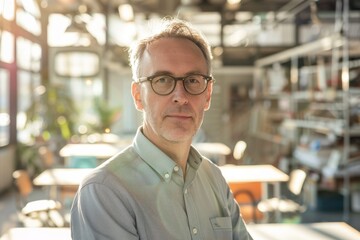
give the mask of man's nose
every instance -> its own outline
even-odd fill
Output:
[[[188,103],[188,95],[184,87],[183,81],[181,80],[177,81],[176,80],[176,85],[173,94],[173,101],[178,103],[182,105]]]

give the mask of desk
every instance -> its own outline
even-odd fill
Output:
[[[231,149],[226,145],[222,143],[214,142],[203,142],[201,143],[195,143],[194,146],[199,152],[211,160],[218,165],[224,165],[226,162],[226,156],[230,154],[231,153]]]
[[[71,233],[70,228],[10,228],[4,235],[0,237],[0,240],[71,240]]]
[[[321,223],[301,224],[248,224],[247,228],[249,232],[252,236],[254,240],[319,240],[353,240],[360,239],[360,232],[353,228],[349,225],[343,222],[325,222]]]
[[[120,151],[120,149],[111,144],[102,143],[84,144],[78,143],[80,144],[68,144],[63,147],[59,152],[60,156],[65,158],[65,166],[74,167],[70,162],[72,157],[76,157],[81,161],[85,161],[84,165],[92,167],[99,165],[99,160],[106,160],[114,155]]]
[[[118,148],[110,144],[100,143],[95,143],[93,144],[68,144],[63,147],[59,152],[60,156],[64,157],[79,156],[93,156],[97,158],[104,159],[110,158],[111,157],[116,154],[119,150]]]
[[[57,193],[59,187],[77,187],[81,182],[93,169],[83,168],[85,169],[77,168],[55,168],[51,169],[47,169],[39,175],[33,180],[34,185],[39,186],[50,186],[50,197],[53,199],[58,199]]]
[[[234,186],[240,183],[260,183],[262,188],[262,198],[265,199],[269,198],[267,184],[271,183],[274,187],[274,197],[280,197],[280,182],[286,182],[289,180],[289,176],[280,170],[271,165],[225,165],[220,167],[223,175],[230,187]],[[276,216],[277,221],[280,221],[281,216],[280,215],[281,213],[277,211]],[[236,189],[231,189],[234,191]]]
[[[54,168],[52,169],[48,169],[43,172],[39,175],[33,180],[34,185],[41,186],[78,186],[81,182],[93,169],[61,168]]]
[[[220,167],[221,170],[224,177],[229,183],[248,182],[261,182],[268,183],[285,182],[289,180],[289,176],[280,170],[271,165],[232,165],[228,164],[230,165],[225,165]]]

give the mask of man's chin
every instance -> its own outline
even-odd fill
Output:
[[[173,129],[164,134],[165,139],[167,139],[167,141],[176,143],[185,142],[190,142],[192,141],[193,133],[189,131],[187,132],[181,131],[177,131]]]

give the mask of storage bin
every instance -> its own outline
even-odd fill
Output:
[[[327,212],[332,211],[334,212],[339,211],[343,211],[344,198],[343,195],[337,192],[324,190],[320,190],[318,191],[317,202],[317,210],[319,211],[323,211]]]

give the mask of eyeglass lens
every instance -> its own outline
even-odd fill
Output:
[[[171,76],[164,75],[162,76],[157,76],[153,78],[151,82],[153,90],[157,93],[163,95],[169,94],[174,90],[176,86],[176,82],[179,80],[182,80],[185,89],[188,93],[196,95],[196,94],[200,94],[206,89],[207,85],[207,80],[204,76],[200,75],[190,75],[184,78],[175,78]]]

